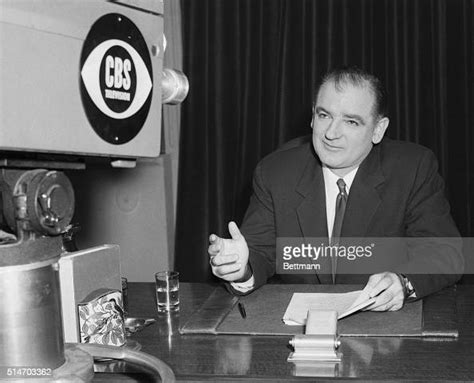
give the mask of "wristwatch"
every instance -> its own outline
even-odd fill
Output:
[[[403,274],[399,274],[400,280],[403,288],[405,299],[407,299],[411,297],[415,292],[415,290],[412,285],[408,278]]]

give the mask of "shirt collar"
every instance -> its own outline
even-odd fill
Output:
[[[359,167],[357,167],[351,171],[343,177],[341,177],[332,172],[326,165],[323,165],[322,168],[323,172],[324,180],[326,184],[335,185],[337,185],[337,180],[341,178],[343,179],[346,185],[346,192],[349,194],[350,189],[354,179]]]

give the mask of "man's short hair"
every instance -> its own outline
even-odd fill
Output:
[[[355,86],[361,87],[368,84],[374,96],[375,103],[374,106],[374,117],[382,118],[388,116],[388,108],[385,89],[379,78],[372,74],[360,68],[351,66],[353,67],[342,67],[331,70],[324,75],[316,89],[313,101],[315,106],[321,86],[329,82],[333,82],[337,91],[341,91],[344,84],[351,84]]]

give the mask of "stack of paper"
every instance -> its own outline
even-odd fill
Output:
[[[338,312],[338,319],[341,319],[351,314],[370,306],[376,299],[371,298],[365,290],[360,290],[346,293],[294,293],[283,317],[283,322],[288,325],[305,325],[307,316],[308,310],[333,310]]]

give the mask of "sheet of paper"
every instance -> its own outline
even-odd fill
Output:
[[[369,294],[368,293],[369,288],[366,286],[360,293],[356,300],[353,303],[349,309],[343,312],[338,315],[338,319],[341,319],[349,315],[365,308],[366,307],[370,306],[375,300],[374,298],[370,298]]]
[[[308,310],[334,310],[338,312],[338,320],[366,307],[373,303],[375,300],[370,298],[367,293],[361,290],[345,293],[294,293],[283,317],[283,322],[288,325],[305,325],[307,316]]]

